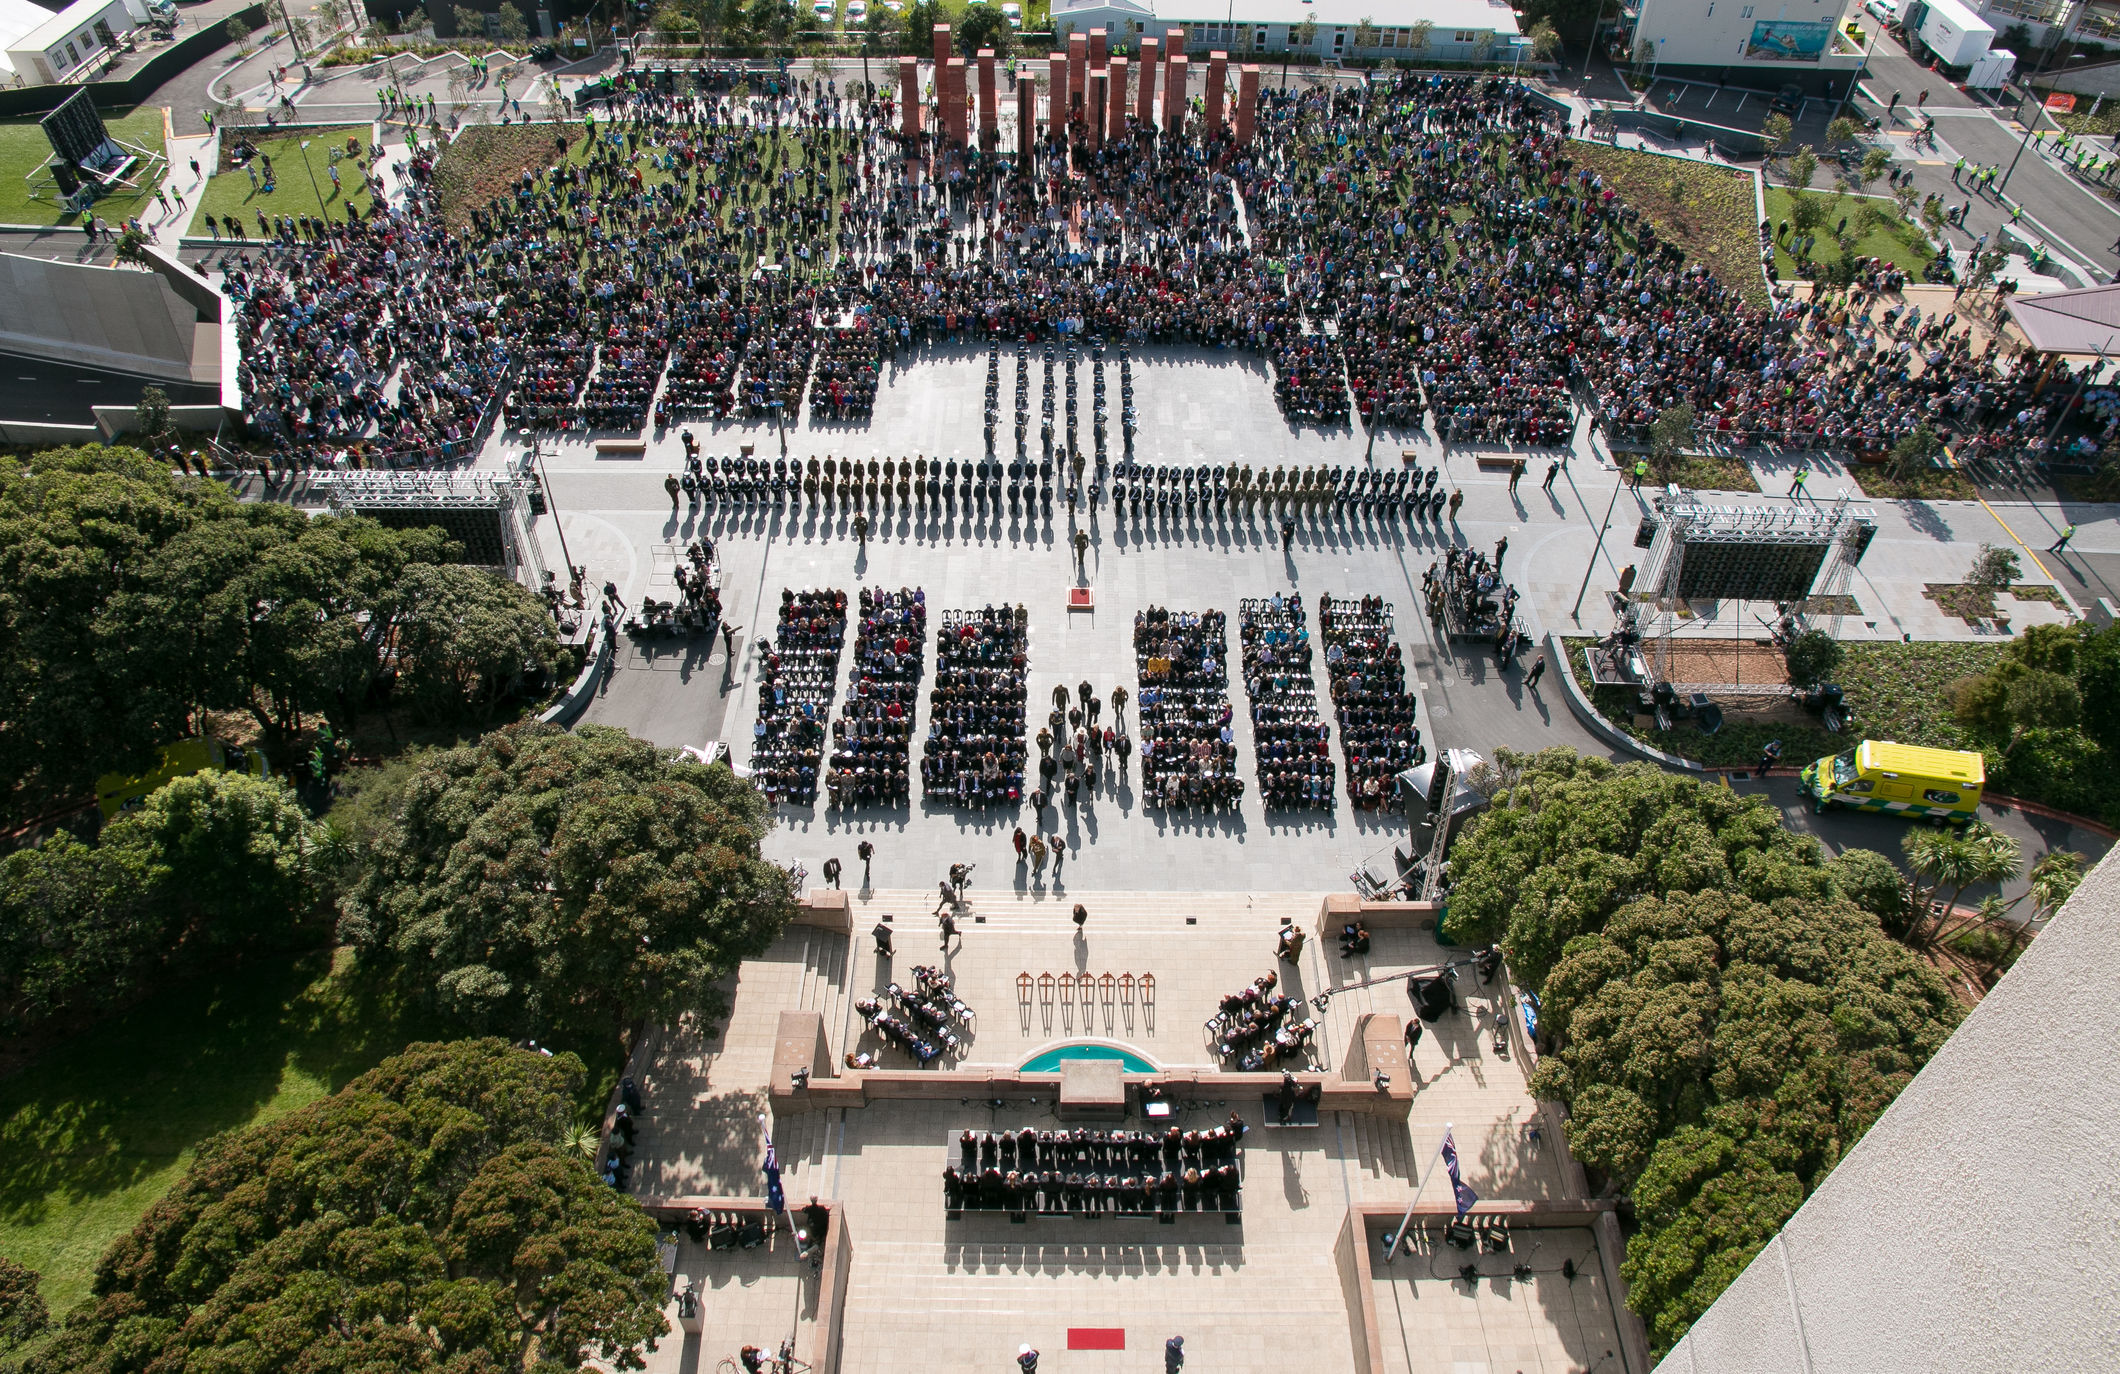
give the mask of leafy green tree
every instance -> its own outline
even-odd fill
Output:
[[[150,385],[143,389],[135,410],[134,427],[144,441],[152,444],[162,440],[171,430],[170,402],[167,394],[161,387]]]
[[[231,14],[222,22],[222,30],[226,41],[235,47],[239,54],[248,52],[249,40],[253,31],[249,24],[245,22],[236,14]]]
[[[1284,65],[1282,85],[1286,86],[1290,61],[1293,51],[1299,50],[1307,53],[1314,53],[1318,39],[1319,27],[1315,17],[1315,11],[1310,11],[1304,20],[1288,28],[1288,48],[1284,49]],[[1426,35],[1424,31],[1422,38],[1425,46]]]
[[[1651,463],[1660,477],[1668,478],[1675,474],[1687,451],[1697,446],[1697,413],[1690,403],[1680,403],[1664,409],[1651,424],[1649,434]]]
[[[169,646],[167,639],[127,645],[102,622],[105,607],[167,541],[201,524],[235,517],[236,501],[218,484],[174,481],[168,466],[133,448],[89,446],[43,452],[30,459],[0,456],[0,722],[0,775],[17,781],[16,812],[41,810],[47,799],[81,794],[105,771],[139,771],[152,763],[160,744],[191,732],[195,710],[204,700],[188,666],[163,660],[145,675],[131,666]]]
[[[0,1035],[22,1037],[74,1015],[90,1014],[120,1005],[137,993],[166,950],[165,909],[149,898],[150,878],[134,855],[98,849],[61,830],[39,846],[0,856]]]
[[[1793,123],[1786,114],[1773,113],[1763,122],[1761,136],[1766,156],[1770,159],[1778,156],[1793,136]],[[1801,184],[1808,185],[1808,179]],[[1815,168],[1815,155],[1812,162]]]
[[[1532,1092],[1566,1104],[1568,1142],[1581,1161],[1633,1196],[1641,1227],[1623,1262],[1631,1306],[1645,1318],[1660,1352],[1667,1350],[1830,1170],[1948,1035],[1961,1013],[1942,978],[1915,954],[1887,937],[1873,916],[1843,899],[1830,883],[1822,890],[1761,900],[1717,887],[1640,896],[1613,913],[1601,931],[1574,936],[1545,981],[1540,1033],[1551,1045],[1532,1080]]]
[[[1829,122],[1826,134],[1829,148],[1856,140],[1858,127],[1851,118],[1840,116]]]
[[[1865,189],[1876,180],[1882,177],[1890,167],[1891,157],[1889,151],[1881,147],[1872,147],[1864,156],[1856,171],[1856,180]]]
[[[768,42],[783,42],[794,32],[797,16],[792,0],[749,0],[745,13],[747,28],[755,36]]]
[[[1014,56],[1017,47],[1016,32],[1008,23],[997,5],[975,0],[961,12],[952,31],[960,54],[970,62],[982,48],[992,48],[998,61]]]
[[[2079,655],[2078,682],[2083,704],[2083,725],[2088,732],[2108,747],[2120,747],[2120,625],[2109,625],[2084,635]]]
[[[243,948],[280,948],[302,943],[320,931],[314,853],[323,833],[283,783],[239,773],[210,770],[172,780],[149,795],[139,810],[122,815],[106,828],[101,847],[125,857],[126,868],[144,875],[169,924],[215,946]]]
[[[485,33],[484,12],[462,5],[453,5],[449,11],[454,29],[454,36],[467,39],[482,37]]]
[[[1790,682],[1802,688],[1812,688],[1831,680],[1844,659],[1844,647],[1828,633],[1812,628],[1796,636],[1785,649],[1784,658]]]
[[[40,1275],[0,1255],[0,1356],[4,1356],[42,1333],[49,1326],[49,1313],[38,1290]]]
[[[1545,19],[1540,19],[1533,24],[1526,34],[1531,44],[1532,57],[1538,62],[1552,61],[1562,50],[1562,36],[1553,24]]]
[[[1890,451],[1889,470],[1893,476],[1903,480],[1929,468],[1944,451],[1943,441],[1929,425],[1922,424],[1896,442]]]
[[[497,11],[500,35],[504,41],[519,43],[527,40],[529,32],[527,17],[522,9],[515,4],[503,3]]]
[[[92,1299],[26,1351],[29,1374],[110,1374],[151,1368],[229,1371],[407,1371],[436,1374],[575,1369],[591,1358],[613,1368],[641,1368],[646,1349],[667,1330],[659,1309],[668,1283],[657,1261],[654,1223],[631,1198],[601,1183],[583,1160],[561,1148],[584,1067],[572,1054],[549,1058],[490,1039],[413,1046],[321,1101],[261,1126],[230,1132],[206,1143],[185,1175],[130,1233],[114,1243],[97,1268]]]
[[[1621,766],[1556,747],[1529,756],[1498,749],[1497,762],[1520,769],[1515,782],[1469,825],[1452,849],[1452,894],[1445,920],[1446,935],[1459,944],[1504,943],[1518,977],[1539,987],[1571,938],[1601,930],[1608,916],[1639,896],[1710,890],[1742,892],[1761,902],[1789,896],[1817,899],[1831,894],[1831,882],[1818,843],[1782,828],[1779,813],[1766,803],[1638,763]]]
[[[1807,144],[1790,161],[1788,171],[1788,182],[1791,187],[1799,190],[1808,189],[1815,175],[1819,160]]]
[[[1966,576],[1966,585],[1993,590],[2002,590],[2021,577],[2021,566],[2015,550],[1984,543],[1979,546],[1975,559]]]
[[[1889,933],[1904,933],[1908,898],[1908,887],[1905,875],[1883,853],[1863,848],[1850,848],[1844,850],[1826,865],[1835,891],[1840,897],[1877,917]]]
[[[1792,192],[1789,219],[1794,233],[1800,236],[1814,231],[1823,225],[1828,215],[1827,203],[1823,197],[1815,193],[1805,192]]]
[[[396,655],[404,687],[433,719],[487,720],[501,701],[519,689],[529,675],[551,673],[560,655],[555,630],[545,604],[518,583],[475,568],[452,564],[408,566],[396,587],[400,623]]]
[[[341,904],[340,936],[415,995],[472,1028],[541,1035],[552,1027],[625,1028],[644,1013],[720,1007],[716,983],[775,939],[791,908],[787,874],[758,854],[769,819],[759,794],[728,770],[689,763],[612,728],[522,725],[495,732],[472,745],[425,755],[390,823],[362,847],[357,877]]]
[[[932,54],[934,24],[949,22],[949,16],[938,0],[914,0],[905,9],[902,16],[903,54],[925,58]],[[881,7],[872,5],[872,11]]]

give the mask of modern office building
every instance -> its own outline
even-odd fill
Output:
[[[1160,38],[1174,28],[1186,32],[1186,52],[1228,51],[1231,60],[1269,62],[1287,52],[1327,59],[1397,60],[1401,65],[1511,62],[1511,41],[1520,33],[1518,17],[1507,0],[1404,0],[1380,5],[1372,0],[1224,0],[1056,0],[1051,13],[1055,36],[1104,28],[1114,51],[1133,51],[1142,36]]]

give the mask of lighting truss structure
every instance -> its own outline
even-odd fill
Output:
[[[333,512],[370,516],[392,526],[431,525],[444,529],[466,545],[465,562],[492,567],[536,590],[542,583],[545,569],[530,507],[530,482],[523,477],[487,472],[431,472],[364,470],[325,475],[316,483]]]
[[[1671,486],[1653,502],[1658,523],[1637,583],[1642,636],[1653,682],[1671,682],[1674,639],[1682,618],[1684,574],[1689,546],[1734,545],[1762,548],[1824,548],[1823,559],[1805,595],[1812,597],[1846,595],[1864,540],[1865,527],[1874,532],[1874,519],[1868,506],[1852,501],[1845,489],[1827,503],[1784,502],[1749,506],[1714,506],[1703,501],[1698,493]],[[1828,633],[1837,632],[1839,616],[1829,617]]]

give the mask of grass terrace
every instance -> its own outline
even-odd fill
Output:
[[[29,225],[73,225],[79,218],[66,210],[51,186],[45,187],[42,198],[31,198],[31,176],[50,154],[50,143],[36,118],[0,121],[0,222]],[[106,115],[105,124],[112,136],[125,143],[146,147],[160,154],[165,149],[165,110],[160,107],[140,107],[121,115]],[[144,183],[139,191],[108,195],[99,200],[95,208],[98,219],[115,220],[138,214],[153,206],[153,185]]]
[[[1574,140],[1568,150],[1578,163],[1602,174],[1606,184],[1654,224],[1661,236],[1684,247],[1691,258],[1703,261],[1725,286],[1741,293],[1748,302],[1765,307],[1769,293],[1757,263],[1757,213],[1753,177],[1744,171],[1668,156],[1614,148],[1599,142]]]
[[[319,199],[330,220],[344,221],[349,200],[366,216],[372,201],[361,174],[345,155],[347,138],[357,139],[364,152],[372,131],[369,126],[351,125],[279,137],[252,140],[261,155],[272,158],[276,181],[269,191],[263,183],[260,163],[260,183],[254,188],[247,170],[231,160],[232,148],[246,131],[226,130],[221,145],[221,160],[203,195],[198,196],[188,234],[206,236],[205,215],[239,215],[252,238],[258,235],[257,214],[298,216],[319,213]],[[330,179],[333,152],[338,153],[342,186],[333,186]]]

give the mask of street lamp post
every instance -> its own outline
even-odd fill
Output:
[[[2024,135],[2008,167],[1995,188],[1998,199],[2005,191],[2010,178],[2037,128],[2043,105],[2035,103],[2032,116],[2025,124]],[[2057,36],[2054,45],[2046,50],[2038,68],[2025,78],[2024,87],[2027,96],[2033,95],[2032,84],[2046,69],[2062,39]],[[2084,53],[2071,53],[2063,64],[2084,61]],[[2018,111],[2020,120],[2023,116],[2023,103],[2021,99]]]

